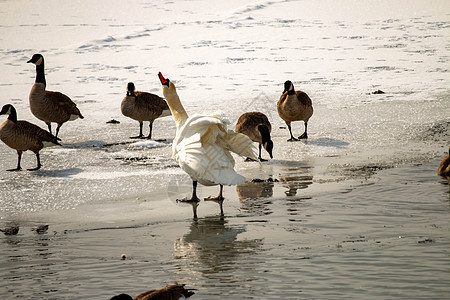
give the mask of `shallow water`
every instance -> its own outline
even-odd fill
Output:
[[[217,299],[227,294],[232,298],[309,298],[445,298],[448,290],[448,212],[449,190],[447,181],[435,176],[438,162],[449,150],[450,99],[448,63],[449,15],[447,1],[343,1],[266,1],[246,3],[231,1],[217,3],[173,1],[164,2],[72,1],[62,8],[57,0],[38,6],[28,0],[0,2],[1,105],[13,103],[20,118],[46,127],[30,113],[27,97],[36,72],[26,61],[37,51],[45,56],[48,88],[66,93],[76,102],[86,119],[64,124],[60,131],[63,146],[41,150],[42,169],[35,172],[5,172],[16,165],[17,153],[0,142],[0,228],[20,227],[18,236],[0,236],[0,296],[29,299],[105,299],[122,291],[133,295],[179,281],[197,289],[196,299]],[[121,115],[120,106],[128,81],[133,81],[138,89],[161,95],[158,70],[174,82],[188,113],[222,112],[229,118],[231,130],[240,114],[247,111],[263,111],[272,123],[274,159],[261,164],[248,163],[236,156],[236,168],[248,181],[239,187],[225,187],[225,216],[220,218],[217,203],[202,202],[198,210],[200,219],[192,221],[192,208],[175,202],[191,192],[191,181],[171,158],[171,144],[176,130],[171,116],[154,121],[153,141],[138,141],[127,138],[137,134],[139,124]],[[276,103],[287,78],[311,97],[315,109],[308,128],[309,140],[289,144],[286,126],[276,113]],[[35,167],[35,155],[25,152],[21,165],[25,168]],[[202,198],[217,193],[217,187],[198,187]],[[48,233],[37,234],[32,227],[49,223]],[[295,137],[303,133],[303,122],[292,123]],[[106,124],[110,119],[120,120],[120,124]],[[371,94],[380,88],[386,94]],[[122,252],[129,258],[120,261]]]
[[[74,212],[76,217],[66,217],[71,213],[65,210],[44,217],[33,215],[26,219],[9,222],[21,228],[17,236],[3,236],[0,241],[2,280],[0,287],[3,296],[31,299],[106,299],[115,294],[125,292],[136,295],[146,289],[157,288],[177,281],[197,289],[195,299],[219,299],[225,296],[242,299],[317,298],[364,298],[379,299],[404,298],[412,299],[445,298],[448,293],[449,206],[450,194],[448,182],[435,175],[438,161],[406,166],[377,172],[373,183],[350,188],[318,193],[309,190],[310,178],[307,170],[289,181],[250,183],[238,187],[238,199],[231,189],[226,189],[225,216],[219,217],[217,204],[201,203],[198,213],[204,216],[197,220],[184,217],[190,209],[183,205],[176,216],[152,219],[135,213],[132,220],[116,216],[114,221],[103,220],[101,213],[97,219],[91,218],[92,211]],[[120,206],[125,205],[135,209],[150,209],[164,211],[168,200],[159,202],[148,194],[148,202],[126,201],[122,204],[103,206],[104,213],[120,212]],[[43,222],[51,223],[48,233],[38,234],[31,228]],[[122,253],[127,255],[126,261],[119,259]]]

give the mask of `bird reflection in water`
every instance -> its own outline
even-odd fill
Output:
[[[189,232],[175,241],[174,246],[175,258],[180,260],[180,269],[187,272],[192,275],[200,272],[204,274],[209,273],[216,273],[233,269],[239,269],[239,259],[250,259],[249,255],[256,253],[262,246],[262,239],[239,240],[238,235],[247,231],[243,225],[230,225],[224,216],[213,216],[195,220],[193,220],[189,228]]]
[[[271,214],[272,212],[269,208],[270,204],[272,203],[270,199],[273,195],[274,181],[258,181],[256,182],[248,182],[240,185],[236,187],[237,194],[241,202],[241,209],[246,212],[250,213],[252,215],[258,215],[258,216]]]

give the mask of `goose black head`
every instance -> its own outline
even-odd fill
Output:
[[[268,153],[269,154],[271,159],[273,158],[272,152],[273,148],[273,141],[272,141],[270,136],[270,132],[269,128],[265,125],[260,125],[259,124],[258,129],[261,134],[262,140],[262,144],[264,148]]]
[[[272,150],[273,152],[273,141],[271,140],[269,140],[267,141],[263,144],[264,149],[268,152],[268,153],[271,159],[273,159]]]
[[[283,93],[288,92],[294,91],[294,87],[292,82],[289,80],[287,80],[284,84],[284,89]]]
[[[9,115],[13,112],[14,108],[11,104],[7,104],[3,106],[1,112],[0,110],[0,115]]]
[[[127,85],[127,94],[128,96],[133,95],[134,95],[135,90],[135,86],[133,82],[129,82]]]
[[[159,71],[158,76],[162,85],[164,85],[168,87],[170,86],[170,82],[169,78],[164,78],[161,72],[160,73]]]
[[[40,64],[42,63],[44,59],[42,55],[40,54],[34,54],[30,60],[26,62],[28,63],[32,63],[38,66],[38,65],[42,65]]]
[[[10,104],[7,104],[3,106],[1,112],[0,110],[0,115],[9,115],[8,118],[10,120],[14,122],[17,122],[17,113],[14,107]]]

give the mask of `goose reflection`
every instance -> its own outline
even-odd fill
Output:
[[[262,181],[264,182],[248,182],[240,185],[236,187],[237,193],[239,198],[241,202],[241,209],[253,215],[258,215],[258,216],[271,214],[272,212],[269,207],[272,202],[269,198],[273,197],[273,191],[274,183],[272,182]]]
[[[246,240],[238,240],[238,235],[246,231],[244,225],[230,225],[224,216],[212,216],[201,219],[193,220],[190,226],[189,232],[175,241],[174,246],[175,258],[180,260],[181,265],[180,268],[192,274],[199,272],[206,274],[216,273],[228,270],[239,269],[239,259],[250,259],[249,255],[254,254],[259,251],[262,245],[262,240],[258,239]]]

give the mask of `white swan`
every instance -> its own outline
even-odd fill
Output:
[[[252,142],[246,135],[229,130],[227,130],[227,121],[216,115],[208,116],[195,114],[189,118],[177,94],[175,86],[170,80],[165,78],[159,73],[159,78],[161,82],[163,94],[171,111],[177,126],[176,136],[173,141],[173,157],[184,171],[190,176],[193,181],[193,191],[192,198],[180,200],[193,203],[194,214],[194,218],[197,218],[196,210],[199,200],[196,194],[197,182],[207,186],[216,185],[220,186],[219,196],[212,198],[211,197],[204,199],[217,201],[223,214],[222,204],[224,199],[222,195],[223,185],[237,185],[245,182],[245,178],[234,171],[235,162],[230,152],[233,152],[239,155],[249,157],[256,160],[255,148]]]

